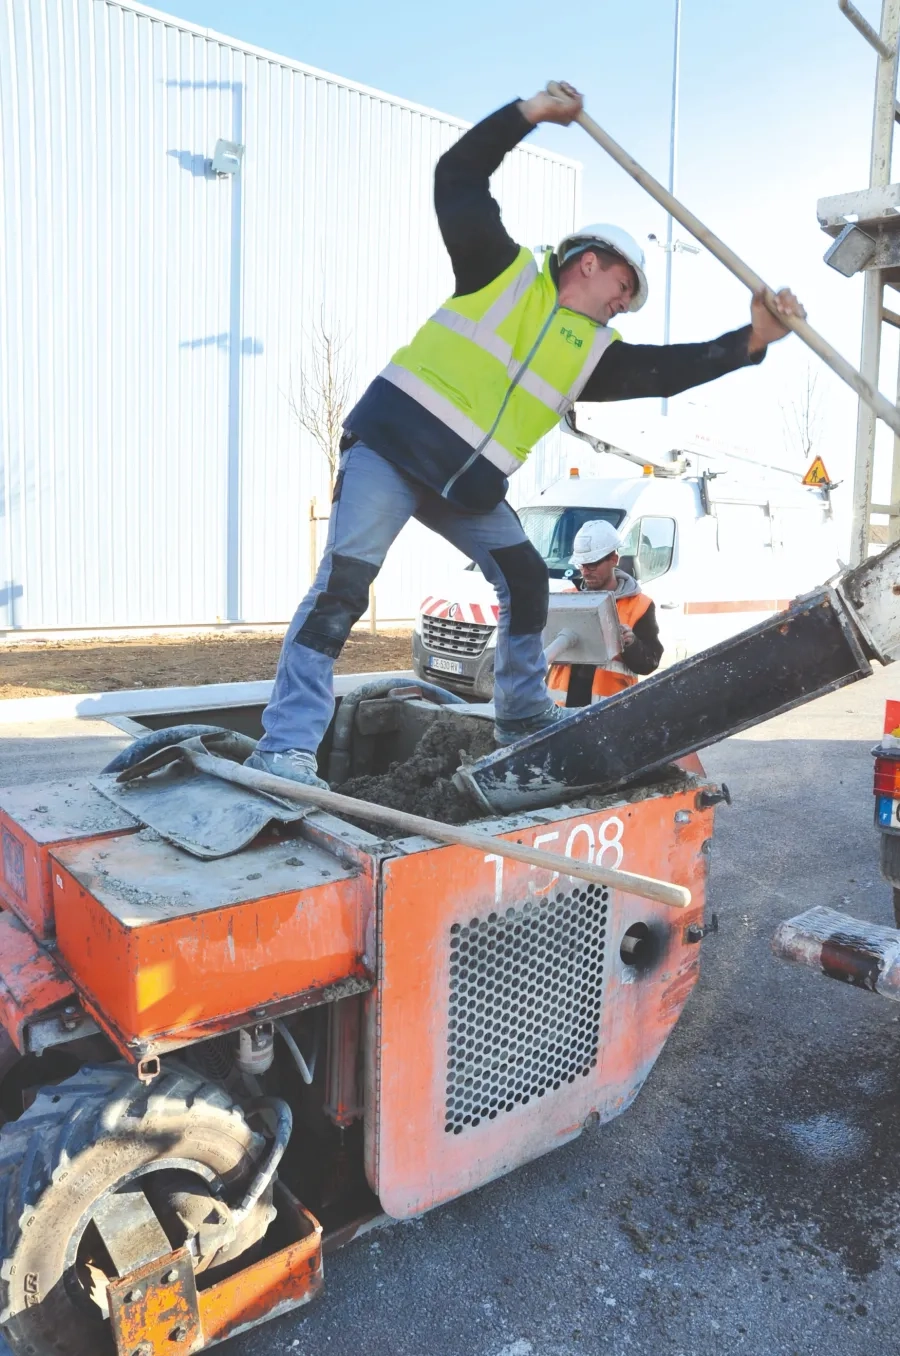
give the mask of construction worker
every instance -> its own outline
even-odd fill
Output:
[[[759,296],[752,301],[750,325],[710,342],[662,347],[626,345],[608,323],[614,316],[643,307],[648,293],[643,251],[626,230],[597,224],[568,235],[538,269],[531,251],[510,239],[488,183],[506,155],[540,122],[569,125],[582,109],[582,96],[569,85],[559,98],[543,92],[503,107],[467,132],[438,162],[435,175],[435,213],[455,274],[455,292],[367,388],[347,418],[325,553],[312,587],[295,614],[284,640],[270,703],[263,714],[264,736],[249,761],[252,766],[317,786],[316,752],[334,711],[332,669],[395,537],[413,516],[472,558],[496,589],[499,605],[495,674],[495,738],[509,744],[561,717],[546,687],[541,635],[546,620],[548,584],[546,565],[505,500],[508,478],[578,399],[598,401],[672,395],[763,359],[768,344],[788,332]],[[804,315],[795,297],[785,290],[774,303],[782,314]]]
[[[618,568],[620,541],[615,529],[607,520],[593,520],[584,524],[576,534],[570,563],[579,571],[578,583],[572,586],[590,592],[609,591],[614,594],[620,624],[622,647],[621,653],[603,666],[576,664],[551,664],[547,679],[549,694],[560,707],[580,707],[595,703],[635,683],[638,675],[651,674],[658,666],[663,652],[653,601],[643,593],[635,579],[625,571]]]

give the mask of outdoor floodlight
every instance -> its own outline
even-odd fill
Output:
[[[240,169],[245,145],[220,138],[217,141],[211,167],[213,172],[220,177],[224,177],[237,174]]]

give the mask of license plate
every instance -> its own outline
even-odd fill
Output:
[[[882,795],[877,798],[877,821],[880,826],[900,830],[900,800],[891,799],[890,797]]]
[[[458,661],[431,656],[428,660],[427,667],[438,671],[457,675],[461,675],[464,671],[463,664]]]

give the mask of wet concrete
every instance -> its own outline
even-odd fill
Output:
[[[426,731],[411,758],[402,763],[396,763],[384,774],[353,778],[335,789],[346,795],[396,809],[455,824],[472,820],[479,812],[472,799],[453,785],[452,776],[462,763],[474,761],[493,751],[492,722],[470,720],[463,723],[451,720],[436,720]]]

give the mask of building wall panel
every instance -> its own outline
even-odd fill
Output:
[[[451,118],[196,28],[136,4],[99,0],[6,0],[0,15],[0,628],[28,630],[284,622],[308,584],[311,558],[310,502],[328,511],[327,464],[292,412],[292,398],[310,372],[317,328],[339,339],[354,397],[453,287],[432,209],[433,164],[466,126]],[[493,183],[511,233],[529,247],[554,243],[577,219],[579,167],[526,145],[507,158]],[[378,612],[383,619],[409,617],[457,564],[457,554],[412,526],[396,543],[377,586]],[[207,168],[219,137],[246,145],[241,175],[219,180]],[[513,497],[542,482],[559,454],[556,434],[535,455]]]

